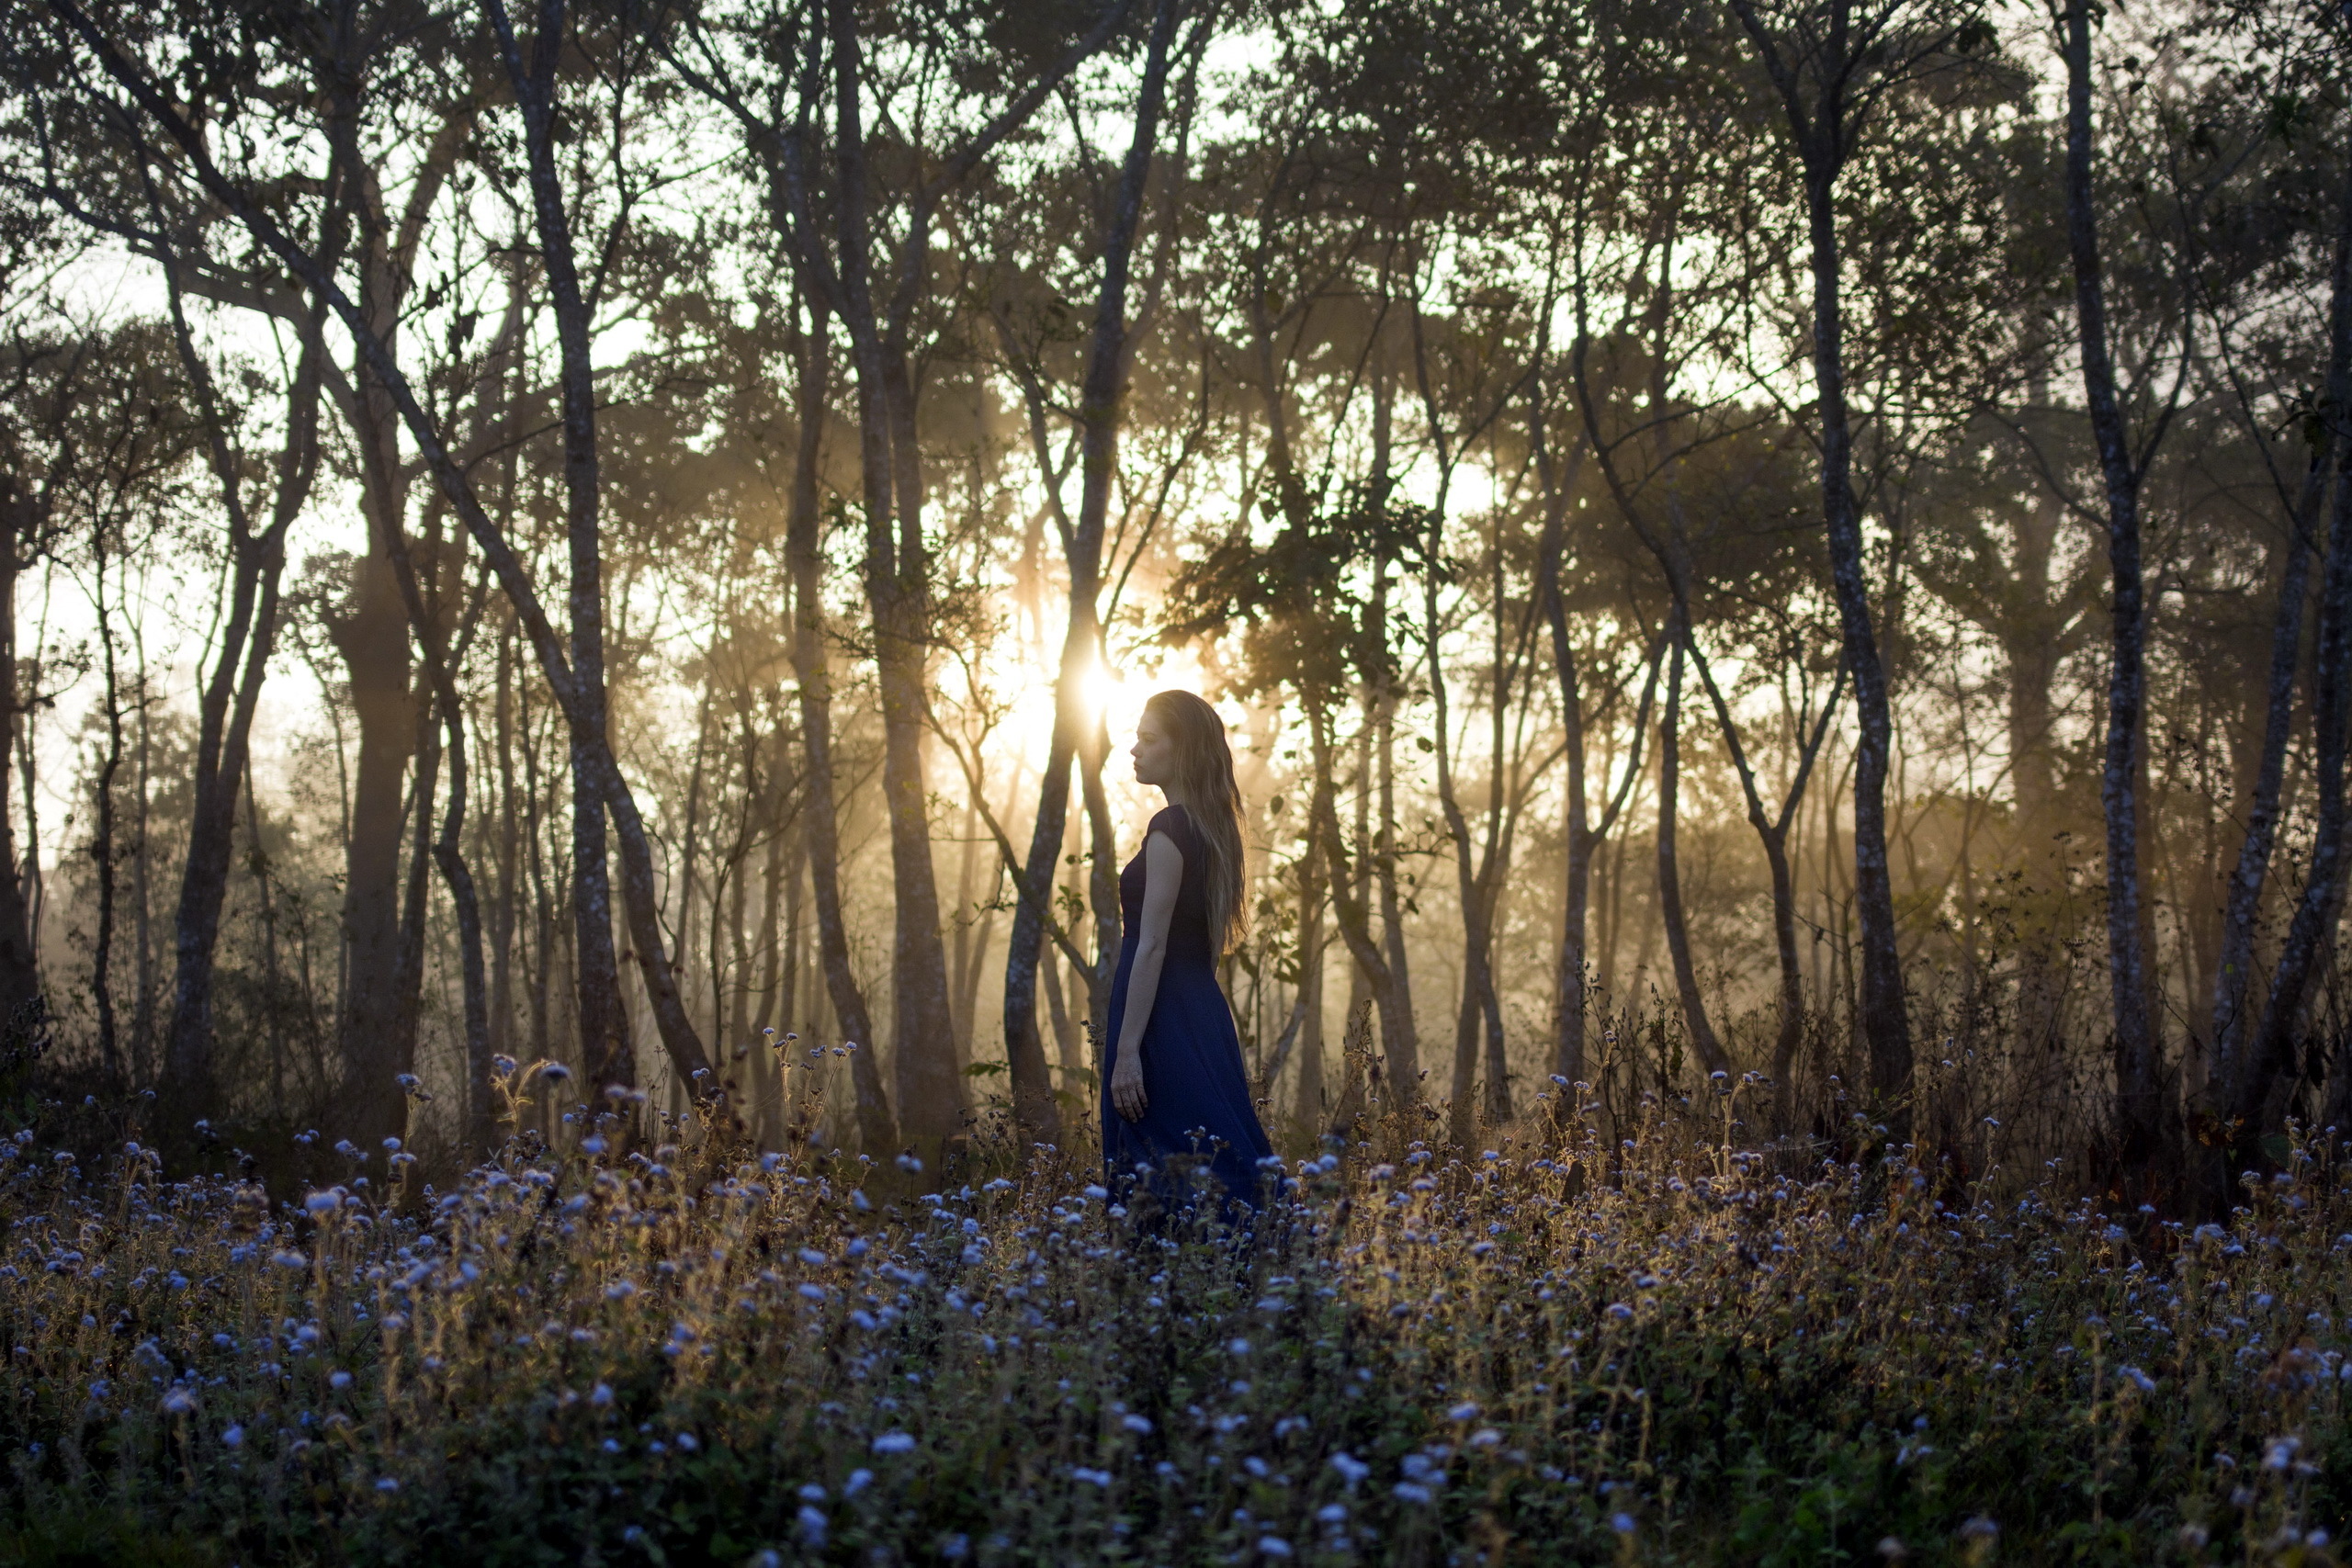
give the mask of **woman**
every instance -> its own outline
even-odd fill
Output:
[[[1160,788],[1170,804],[1152,818],[1142,852],[1120,874],[1124,937],[1112,995],[1103,1124],[1106,1168],[1115,1186],[1191,1155],[1204,1158],[1232,1200],[1254,1207],[1261,1160],[1272,1153],[1250,1098],[1232,1013],[1217,983],[1216,964],[1244,927],[1242,811],[1223,723],[1209,704],[1191,693],[1163,690],[1147,702],[1132,753],[1136,782]],[[1154,1183],[1164,1199],[1174,1194],[1172,1184]]]

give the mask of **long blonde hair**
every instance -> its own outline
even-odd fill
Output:
[[[1212,942],[1220,953],[1231,950],[1247,931],[1242,805],[1223,721],[1210,705],[1193,693],[1172,689],[1157,693],[1147,701],[1145,712],[1159,722],[1171,740],[1175,758],[1172,782],[1207,850],[1208,864],[1201,869]]]

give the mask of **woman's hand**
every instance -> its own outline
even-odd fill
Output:
[[[1164,831],[1148,834],[1143,854],[1145,871],[1140,929],[1138,932],[1110,1087],[1113,1107],[1129,1122],[1145,1115],[1148,1105],[1141,1070],[1143,1039],[1155,1005],[1170,923],[1184,870],[1182,852]]]
[[[1125,1119],[1131,1122],[1138,1121],[1147,1111],[1148,1102],[1138,1053],[1131,1052],[1122,1055],[1113,1072],[1110,1088],[1114,1107]]]

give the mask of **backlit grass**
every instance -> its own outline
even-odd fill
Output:
[[[906,1171],[803,1145],[764,1155],[689,1123],[625,1150],[615,1129],[572,1121],[555,1149],[525,1139],[449,1191],[425,1192],[379,1150],[340,1182],[278,1202],[233,1176],[166,1182],[137,1146],[87,1166],[17,1132],[0,1163],[8,1254],[0,1268],[0,1561],[179,1562],[2328,1562],[2352,1478],[2342,1406],[2352,1292],[2352,1201],[2326,1148],[2306,1149],[2224,1226],[2196,1231],[2025,1190],[1957,1190],[1903,1157],[1811,1167],[1703,1146],[1662,1119],[1611,1152],[1592,1134],[1453,1151],[1414,1145],[1395,1121],[1303,1168],[1248,1244],[1121,1212],[1076,1155],[981,1139],[942,1171]]]

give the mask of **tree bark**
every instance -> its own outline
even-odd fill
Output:
[[[1731,1064],[1710,1022],[1695,971],[1679,885],[1676,836],[1679,762],[1679,727],[1686,631],[1678,617],[1668,628],[1668,675],[1659,736],[1659,794],[1657,840],[1657,882],[1660,913],[1678,994],[1693,1050],[1707,1075],[1728,1074]]]
[[[1885,786],[1891,765],[1892,717],[1887,675],[1873,626],[1859,512],[1851,480],[1852,434],[1845,382],[1841,267],[1835,194],[1857,127],[1849,96],[1862,62],[1846,55],[1859,37],[1849,0],[1832,0],[1823,47],[1838,57],[1823,62],[1816,101],[1807,102],[1805,81],[1764,29],[1752,0],[1729,0],[1781,97],[1803,168],[1814,288],[1813,353],[1819,424],[1823,511],[1847,668],[1854,687],[1858,725],[1853,809],[1855,900],[1860,927],[1859,1015],[1870,1058],[1872,1095],[1891,1142],[1900,1145],[1910,1136],[1912,1051],[1887,854]]]
[[[2325,968],[2344,895],[2346,855],[2346,760],[2347,720],[2352,718],[2352,441],[2335,432],[2335,491],[2323,583],[2313,669],[2313,698],[2315,826],[2311,857],[2273,975],[2267,1009],[2258,1031],[2233,1065],[2227,1087],[2234,1166],[2253,1165],[2261,1158],[2260,1142],[2278,1106],[2278,1080],[2295,1067],[2295,1038],[2313,976]],[[2343,418],[2339,407],[2329,417]]]
[[[2288,553],[2280,581],[2266,698],[2265,724],[2245,833],[2229,883],[2213,997],[2209,1082],[2202,1087],[2200,1144],[2227,1136],[2225,1121],[2255,1095],[2245,1040],[2261,1003],[2250,995],[2255,931],[2278,833],[2287,748],[2293,729],[2293,702],[2311,558],[2331,468],[2335,466],[2347,400],[2352,400],[2352,169],[2348,169],[2341,200],[2330,290],[2329,358],[2309,465],[2289,524]],[[2217,1211],[2228,1207],[2228,1172],[2212,1167],[2200,1174],[2205,1201]],[[2329,558],[2341,547],[2332,535]]]
[[[634,1083],[636,1069],[613,943],[605,832],[607,810],[621,860],[623,901],[631,942],[659,1034],[681,1083],[702,1093],[710,1065],[678,990],[661,921],[651,855],[641,816],[610,745],[604,649],[598,457],[589,308],[582,290],[555,154],[556,75],[567,29],[565,0],[540,0],[530,60],[525,62],[503,0],[484,0],[523,118],[535,225],[557,326],[569,559],[570,661],[565,683],[574,775],[575,933],[581,1024],[593,1077],[608,1082]]]
[[[120,767],[124,750],[119,672],[112,609],[107,598],[108,518],[94,519],[95,593],[93,603],[100,646],[107,737],[94,788],[94,828],[91,850],[96,886],[96,928],[92,953],[92,987],[96,1015],[101,1066],[109,1080],[120,1081],[120,1054],[111,969],[116,918],[117,868],[115,780]]]
[[[914,444],[912,393],[901,344],[887,342],[869,289],[868,171],[863,125],[861,43],[855,7],[845,0],[830,6],[835,86],[840,314],[852,344],[865,544],[863,575],[871,617],[884,734],[884,802],[892,853],[894,900],[892,1068],[901,1128],[907,1134],[933,1143],[962,1133],[964,1084],[956,1071],[922,760],[929,605],[929,559],[922,532],[920,468]],[[910,213],[909,244],[921,253],[929,214]]]
[[[1328,868],[1321,846],[1310,831],[1301,854],[1296,1043],[1300,1064],[1294,1101],[1295,1123],[1302,1128],[1320,1129],[1328,1110],[1324,1053],[1325,938]]]
[[[1767,859],[1771,888],[1773,924],[1779,974],[1781,1018],[1772,1050],[1770,1072],[1775,1099],[1776,1134],[1786,1134],[1792,1122],[1791,1075],[1802,1035],[1804,1000],[1792,871],[1788,847],[1788,832],[1801,807],[1812,768],[1825,740],[1843,687],[1843,666],[1809,738],[1800,730],[1796,738],[1800,749],[1794,775],[1777,816],[1768,813],[1736,723],[1706,660],[1685,626],[1684,637],[1695,668],[1708,695],[1742,788],[1748,821],[1758,835]]]
[[[1036,979],[1045,940],[1046,911],[1067,818],[1071,762],[1102,717],[1087,712],[1085,687],[1090,663],[1102,660],[1100,615],[1102,558],[1130,355],[1126,301],[1134,249],[1162,110],[1178,0],[1159,0],[1137,93],[1135,124],[1103,243],[1102,276],[1080,402],[1081,487],[1078,519],[1067,536],[1071,602],[1056,688],[1056,718],[1009,942],[1004,1004],[1005,1034],[1016,1114],[1043,1137],[1054,1137],[1058,1122],[1036,1017]],[[1099,966],[1107,949],[1115,963],[1117,928],[1102,925],[1104,889],[1095,888]],[[1101,770],[1108,747],[1089,744],[1086,795],[1090,808],[1101,790]],[[1094,986],[1100,1029],[1107,1025],[1108,985]],[[1109,879],[1108,904],[1116,912],[1115,871]],[[1099,829],[1108,816],[1089,810]]]
[[[831,371],[823,312],[811,293],[809,326],[802,337],[797,373],[798,442],[787,523],[786,551],[793,581],[791,650],[797,687],[804,764],[806,846],[818,928],[820,963],[831,1006],[845,1040],[855,1046],[850,1056],[855,1114],[863,1147],[876,1157],[896,1147],[899,1139],[883,1084],[867,1002],[851,965],[839,881],[839,835],[831,723],[831,686],[822,605],[823,570],[819,468]]]
[[[200,697],[191,816],[177,910],[174,1008],[164,1049],[164,1076],[191,1118],[217,1110],[211,1019],[214,960],[232,852],[236,802],[244,780],[252,721],[275,643],[286,533],[309,496],[318,466],[318,408],[323,371],[323,304],[314,305],[304,325],[295,378],[288,391],[286,441],[279,456],[273,511],[267,527],[256,533],[245,511],[237,464],[209,368],[198,354],[184,311],[177,256],[167,250],[164,262],[169,311],[177,352],[197,400],[209,458],[230,523],[232,587],[218,654]],[[354,667],[354,696],[360,698],[359,668]]]
[[[388,1034],[389,1063],[397,1077],[415,1075],[417,1044],[420,1032],[428,897],[430,894],[435,807],[437,801],[442,749],[430,695],[416,705],[413,784],[407,818],[411,845],[403,879],[394,973],[393,1012]]]
[[[2060,22],[2067,75],[2065,209],[2086,400],[2105,484],[2111,590],[2111,638],[2101,796],[2106,826],[2107,917],[2112,1017],[2117,1158],[2126,1172],[2147,1173],[2165,1147],[2170,1120],[2165,1107],[2143,903],[2140,845],[2145,689],[2145,617],[2139,508],[2142,469],[2130,448],[2109,344],[2097,211],[2094,203],[2089,0],[2071,0]]]
[[[1396,967],[1395,955],[1401,943],[1391,940],[1386,950],[1372,931],[1371,913],[1364,899],[1351,890],[1351,863],[1338,818],[1329,716],[1318,705],[1310,704],[1308,712],[1310,740],[1316,780],[1311,812],[1312,829],[1320,835],[1336,921],[1344,942],[1367,982],[1381,1021],[1384,1054],[1392,1097],[1408,1104],[1419,1100],[1420,1074],[1409,993]],[[1395,937],[1393,916],[1385,910],[1383,919],[1392,921],[1386,936]],[[1361,843],[1358,853],[1371,858]]]
[[[16,602],[17,583],[40,529],[39,496],[27,492],[15,474],[0,474],[0,677],[8,683],[0,695],[0,714],[6,720],[0,731],[0,1032],[32,1026],[42,1003],[40,979],[33,944],[27,878],[17,852],[12,813],[7,807],[11,783],[8,774],[28,710],[19,686]]]

